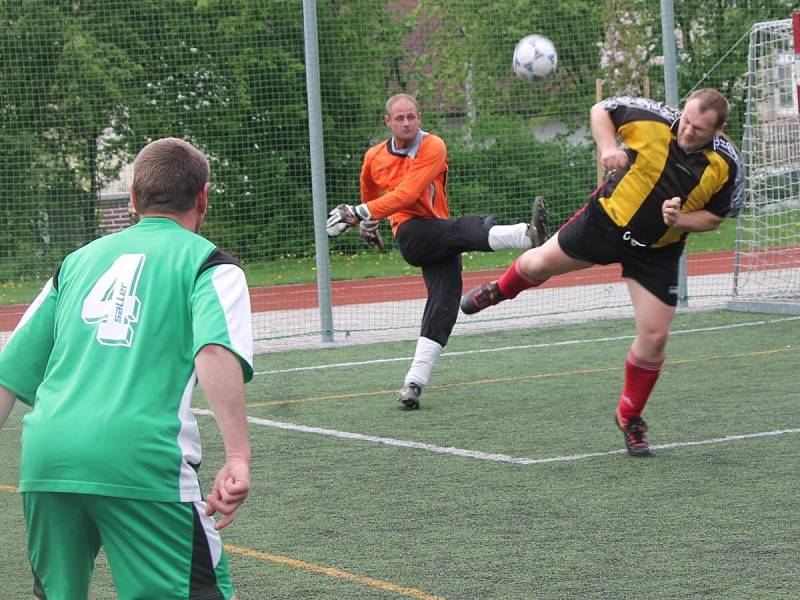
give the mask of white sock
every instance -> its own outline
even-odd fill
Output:
[[[423,388],[428,382],[431,372],[437,361],[442,351],[443,347],[433,340],[421,336],[418,340],[412,365],[405,378],[405,385],[412,382]]]
[[[488,241],[492,250],[497,251],[511,249],[528,249],[532,248],[532,243],[529,237],[527,236],[528,224],[524,223],[519,223],[514,225],[496,225],[490,228],[489,232]]]

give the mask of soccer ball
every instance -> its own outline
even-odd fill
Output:
[[[523,37],[516,45],[513,56],[513,68],[516,76],[521,79],[530,82],[544,78],[555,69],[557,62],[557,54],[554,44],[546,37],[534,34]]]

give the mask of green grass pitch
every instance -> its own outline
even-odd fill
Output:
[[[565,599],[608,598],[795,598],[800,580],[798,505],[800,405],[797,387],[800,364],[800,318],[715,311],[678,313],[666,363],[646,411],[654,457],[638,460],[619,452],[624,443],[612,420],[634,324],[626,319],[453,338],[415,412],[402,412],[392,397],[406,371],[415,342],[399,342],[257,356],[257,377],[247,388],[253,455],[253,489],[236,522],[223,532],[239,600],[283,598]],[[21,502],[16,492],[20,427],[25,408],[18,405],[0,436],[0,503],[4,516],[0,570],[4,598],[30,598],[32,585],[26,554]],[[203,479],[207,484],[222,460],[222,445],[211,416],[198,415],[204,439]],[[101,554],[91,594],[94,600],[115,598],[110,574]],[[527,465],[507,461],[527,458]],[[207,408],[201,395],[195,405]]]

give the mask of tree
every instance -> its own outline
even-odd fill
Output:
[[[658,15],[647,10],[645,0],[606,0],[605,35],[601,51],[600,65],[606,71],[605,88],[614,94],[622,94],[638,96],[649,92],[648,66],[652,61],[652,55],[657,48],[660,52],[661,45],[657,43],[654,33]]]
[[[748,32],[755,22],[789,18],[795,3],[789,0],[716,0],[712,2],[695,1],[675,3],[675,20],[679,58],[679,90],[683,97],[694,87],[714,87],[727,96],[731,103],[732,110],[727,133],[739,144],[741,138],[745,87],[747,72]]]
[[[302,11],[296,0],[175,0],[53,2],[32,0],[5,2],[0,9],[3,75],[0,79],[0,149],[15,160],[0,170],[3,199],[0,209],[4,222],[1,252],[23,258],[14,263],[17,272],[51,268],[61,255],[96,236],[97,193],[151,139],[173,135],[192,141],[211,157],[213,188],[207,234],[244,259],[262,259],[312,248],[310,184]],[[389,59],[401,45],[387,14],[366,0],[319,2],[319,29],[325,133],[332,142],[326,154],[333,196],[352,201],[357,190],[358,156],[372,132],[388,85]]]
[[[4,196],[2,209],[8,232],[3,249],[6,256],[16,256],[15,270],[22,272],[31,268],[31,262],[49,265],[68,248],[73,248],[96,236],[97,192],[104,176],[98,172],[103,150],[97,140],[112,124],[125,119],[121,109],[133,65],[112,45],[95,36],[87,16],[92,17],[91,8],[72,3],[58,5],[41,1],[4,3],[1,10],[3,71],[0,94],[3,109],[0,118],[0,144],[7,153],[6,165],[0,174],[0,191]]]

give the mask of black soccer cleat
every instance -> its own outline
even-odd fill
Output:
[[[472,289],[461,297],[460,304],[461,310],[466,314],[474,314],[484,309],[497,304],[505,299],[499,289],[498,282],[494,281],[489,283],[478,286]]]
[[[549,219],[549,213],[547,209],[545,198],[541,196],[536,196],[532,205],[531,221],[526,234],[531,241],[533,249],[542,245],[549,237],[548,229]]]
[[[403,405],[402,408],[409,410],[415,410],[419,408],[420,404],[419,399],[421,394],[422,388],[414,382],[411,382],[404,385],[397,395],[397,400]]]
[[[627,419],[622,418],[617,411],[615,419],[617,425],[624,435],[626,447],[629,455],[638,457],[651,455],[646,433],[648,432],[648,427],[645,421],[640,417],[631,417]]]

